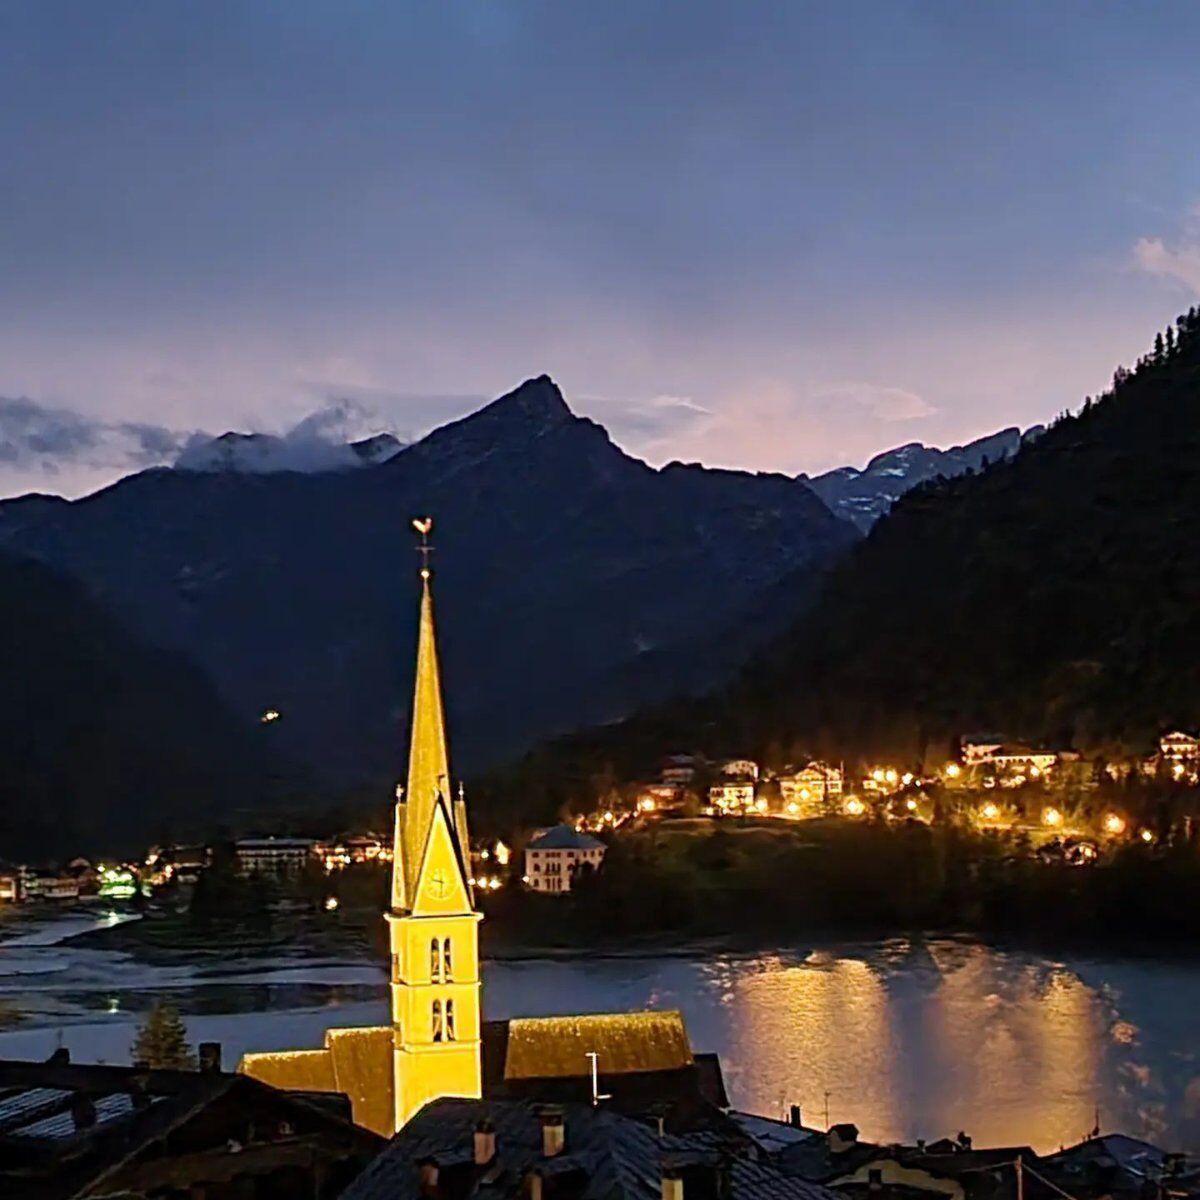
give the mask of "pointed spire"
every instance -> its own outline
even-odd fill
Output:
[[[402,802],[397,807],[393,870],[392,907],[398,910],[410,907],[438,799],[452,803],[428,561],[430,549],[427,538],[432,522],[426,518],[412,523],[422,539],[420,550],[424,558],[420,574],[422,583],[408,773]]]

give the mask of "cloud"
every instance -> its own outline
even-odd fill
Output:
[[[27,398],[0,397],[0,464],[23,471],[31,470],[53,476],[65,466],[75,464],[90,468],[139,469],[167,461],[176,454],[188,435],[156,425],[132,422],[106,422],[97,420],[70,409],[44,405]]]
[[[711,411],[688,396],[662,393],[642,400],[620,400],[581,396],[578,403],[585,412],[609,427],[617,440],[628,439],[643,449],[651,448],[664,441],[680,437],[706,425],[713,415]]]
[[[917,393],[896,386],[884,386],[863,382],[845,382],[819,389],[811,394],[810,399],[815,406],[847,411],[857,409],[878,420],[886,422],[904,422],[934,415],[938,410]]]
[[[1179,283],[1192,293],[1200,294],[1200,205],[1194,205],[1184,216],[1177,238],[1173,242],[1161,236],[1144,236],[1135,241],[1132,254],[1134,265],[1145,273]]]
[[[1142,270],[1152,275],[1170,279],[1182,284],[1194,293],[1200,294],[1200,240],[1179,242],[1172,247],[1159,237],[1143,237],[1136,241],[1133,252],[1136,265]]]
[[[43,487],[66,494],[79,494],[134,471],[171,464],[210,470],[223,464],[221,445],[210,432],[180,430],[152,423],[102,421],[69,408],[43,404],[29,398],[0,397],[0,493],[13,494],[15,490]],[[367,405],[350,398],[332,399],[280,433],[256,431],[225,443],[241,468],[253,470],[318,470],[361,465],[361,460],[347,443],[382,432],[390,432]]]

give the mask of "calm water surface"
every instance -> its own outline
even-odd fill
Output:
[[[702,958],[591,958],[574,961],[491,962],[485,965],[486,1016],[678,1007],[684,1012],[695,1048],[719,1053],[734,1105],[772,1115],[800,1102],[808,1122],[853,1120],[867,1137],[884,1140],[930,1138],[965,1130],[980,1144],[1032,1144],[1044,1150],[1078,1138],[1093,1126],[1099,1108],[1101,1126],[1160,1140],[1172,1148],[1200,1149],[1200,964],[1078,956],[1055,958],[948,940],[898,940]],[[165,994],[186,1014],[192,1039],[222,1041],[228,1066],[244,1050],[319,1044],[324,1027],[386,1020],[383,971],[372,964],[332,959],[241,960],[203,967],[146,967],[119,953],[73,948],[45,928],[19,942],[0,941],[0,1013],[20,1013],[21,1023],[0,1034],[0,1057],[41,1057],[65,1043],[78,1061],[125,1061],[139,1014]]]

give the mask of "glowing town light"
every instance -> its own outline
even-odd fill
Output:
[[[1038,778],[1041,773],[1039,768],[1035,765],[1030,765],[1029,770],[1029,776],[1034,779]]]
[[[791,815],[796,815],[799,811],[799,805],[794,801],[789,801],[786,807],[786,811]]]
[[[610,811],[606,811],[603,816],[603,821],[608,824],[614,823],[615,818],[613,813]]]
[[[485,847],[480,854],[481,859],[485,861],[490,858],[490,850]]]
[[[961,767],[956,762],[951,762],[946,765],[944,772],[948,778],[958,778],[961,773]]]
[[[1060,811],[1052,807],[1044,809],[1042,816],[1043,823],[1047,826],[1052,827],[1062,826],[1063,818]]]
[[[1178,779],[1182,778],[1185,769],[1183,763],[1176,763],[1172,769],[1173,778]]]
[[[981,816],[984,820],[993,821],[999,817],[1000,811],[997,805],[993,802],[989,801],[982,806],[981,811]]]
[[[1120,835],[1125,831],[1126,823],[1124,819],[1117,813],[1109,813],[1104,818],[1103,823],[1103,827],[1106,832],[1111,835]]]
[[[758,798],[755,802],[754,808],[761,813],[767,811],[767,803],[765,798]]]
[[[885,780],[885,773],[882,769],[878,768],[872,771],[871,776],[872,780],[877,783],[883,783]]]
[[[856,797],[851,797],[844,803],[844,811],[847,815],[855,817],[860,816],[865,812],[865,806],[862,800]]]
[[[268,708],[261,714],[260,723],[265,724],[270,724],[280,719],[280,712],[272,708]]]
[[[898,780],[898,774],[895,769],[887,769],[884,776],[887,783],[890,784],[895,784]]]
[[[324,900],[324,909],[329,912],[332,912],[337,910],[339,906],[339,900],[337,896],[331,895]]]
[[[918,807],[917,801],[913,798],[906,799],[906,807],[908,811],[915,812]]]
[[[1143,829],[1140,834],[1141,840],[1147,844],[1153,843],[1155,836],[1151,830],[1147,829]]]
[[[652,812],[655,808],[655,802],[653,798],[649,797],[643,797],[639,802],[639,807],[642,812]]]
[[[901,778],[901,782],[904,786],[908,786],[914,781],[914,777],[911,773],[906,773]]]
[[[511,859],[511,851],[509,847],[501,841],[497,841],[494,852],[496,861],[500,866],[507,866]]]
[[[810,797],[810,791],[806,788],[801,788],[799,794],[801,799],[807,801]]]

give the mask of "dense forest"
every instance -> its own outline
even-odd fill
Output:
[[[180,656],[148,647],[101,609],[78,583],[36,563],[0,553],[0,809],[0,855],[60,858],[73,850],[90,854],[140,848],[147,836],[201,832],[263,795],[265,754],[255,734],[230,716],[202,672]]]
[[[668,705],[621,725],[576,735],[542,747],[506,773],[483,782],[482,790],[496,814],[522,809],[546,814],[608,772],[627,779],[670,750],[749,753],[771,762],[810,753],[843,759],[942,760],[961,731],[997,727],[1011,736],[1094,753],[1147,752],[1163,727],[1200,723],[1200,563],[1195,523],[1200,512],[1200,315],[1195,308],[1155,339],[1154,349],[1130,370],[1118,369],[1111,389],[1061,418],[1013,457],[950,480],[935,480],[908,493],[827,578],[815,606],[724,689],[706,699]]]

